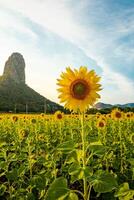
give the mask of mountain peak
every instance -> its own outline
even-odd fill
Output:
[[[13,52],[6,62],[4,68],[3,79],[7,81],[10,81],[11,80],[17,83],[24,83],[25,85],[25,61],[23,57],[20,53],[16,52],[14,54]]]
[[[25,61],[22,55],[21,54],[16,52],[17,53],[12,53],[11,55],[6,62],[4,68],[4,72],[2,76],[0,78],[0,111],[10,111],[21,112],[25,112],[27,107],[28,112],[54,112],[57,110],[63,109],[63,107],[51,101],[45,97],[44,97],[37,92],[35,91],[31,88],[25,83]]]

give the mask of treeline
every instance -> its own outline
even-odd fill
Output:
[[[55,104],[37,104],[32,103],[26,104],[14,104],[14,105],[10,102],[8,105],[0,103],[0,112],[17,113],[41,113],[52,114],[56,111],[59,110],[65,113],[65,114],[69,114],[72,113],[68,110],[64,109],[64,107],[58,105],[57,107]],[[112,108],[108,108],[100,109],[92,108],[88,109],[86,113],[89,114],[95,114],[99,112],[99,113],[104,114],[110,114],[113,109],[118,108],[122,111],[125,112],[134,112],[134,108],[127,107],[123,108],[119,107],[114,107]]]
[[[109,108],[99,109],[99,110],[94,108],[90,108],[87,112],[87,114],[95,114],[99,112],[99,113],[103,114],[107,114],[111,113],[112,110],[116,108],[117,108],[124,112],[134,112],[134,107],[124,107],[126,108],[118,107],[111,107],[113,108]]]
[[[57,110],[60,110],[64,112],[65,111],[63,107],[61,106],[60,108],[59,104],[57,107],[54,103],[54,105],[52,104],[47,104],[45,105],[37,103],[39,104],[30,103],[32,104],[29,103],[28,105],[28,103],[24,104],[15,104],[9,103],[8,105],[3,103],[4,104],[0,103],[0,112],[4,112],[17,113],[47,113],[45,114],[49,113],[53,113]]]

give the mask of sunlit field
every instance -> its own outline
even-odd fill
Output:
[[[0,0],[0,200],[134,200],[134,0]]]
[[[98,113],[95,115],[78,115],[74,114],[66,115],[60,112],[57,112],[53,115],[38,114],[33,115],[27,114],[1,114],[0,117],[0,199],[4,200],[8,199],[21,200],[25,199],[30,200],[38,199],[47,200],[73,200],[84,199],[84,189],[86,192],[86,199],[101,199],[108,200],[112,199],[126,200],[133,199],[134,191],[134,117],[133,113],[123,113],[118,110],[114,110],[111,114],[103,115]],[[80,137],[83,130],[84,132],[85,138]],[[84,148],[82,144],[82,139],[85,141]],[[87,179],[85,187],[83,180]]]

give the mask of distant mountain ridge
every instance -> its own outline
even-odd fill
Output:
[[[118,104],[108,104],[100,102],[98,102],[98,103],[94,105],[94,108],[98,109],[102,109],[115,107],[126,108],[124,107],[134,108],[134,103]]]
[[[25,81],[25,61],[23,57],[20,53],[13,53],[8,59],[5,64],[4,69],[3,75],[1,76],[0,77],[0,111],[8,112],[9,111],[13,111],[23,112],[27,111],[32,112],[54,112],[57,110],[63,110],[63,107],[56,103],[49,100],[38,93],[28,86]]]

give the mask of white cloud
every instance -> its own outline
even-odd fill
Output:
[[[81,36],[84,35],[86,30],[81,29],[75,20],[73,20],[73,16],[72,11],[70,7],[67,7],[67,3],[64,2],[66,1],[60,0],[46,0],[42,1],[34,0],[28,0],[30,1],[25,0],[21,1],[13,0],[9,2],[8,0],[1,0],[1,3],[10,9],[12,9],[21,13],[25,16],[29,17],[31,20],[41,25],[51,31],[59,35],[64,38],[68,39],[72,41],[77,41],[75,40],[81,39]]]
[[[113,54],[124,57],[124,51],[126,51],[122,45],[118,46],[118,39],[130,33],[134,33],[134,27],[132,19],[122,21],[126,15],[134,10],[132,7],[131,11],[126,10],[125,13],[116,16],[111,16],[111,20],[113,20],[112,26],[106,26],[104,31],[100,29],[91,23],[89,17],[89,26],[83,25],[78,21],[82,16],[83,9],[86,7],[87,2],[89,7],[89,13],[90,11],[90,3],[93,10],[93,4],[89,1],[83,1],[77,8],[69,6],[68,1],[62,0],[46,0],[42,1],[34,0],[25,0],[21,1],[15,0],[10,1],[6,0],[1,0],[1,4],[16,12],[16,11],[22,14],[22,15],[39,24],[46,29],[46,28],[50,31],[55,33],[73,43],[85,53],[88,57],[93,59],[102,68],[103,72],[103,79],[102,83],[107,86],[109,84],[118,90],[112,91],[113,95],[109,95],[110,91],[107,89],[102,92],[103,97],[102,98],[103,100],[107,99],[111,103],[117,103],[121,102],[124,103],[134,99],[133,93],[134,89],[133,83],[125,75],[125,73],[120,74],[116,72],[116,69],[107,62],[107,57],[109,54]],[[40,57],[40,52],[36,49],[34,45],[23,44],[21,49],[19,48],[18,41],[12,39],[11,44],[9,40],[6,44],[10,45],[10,52],[15,47],[17,51],[22,50],[22,54],[24,52],[27,61],[32,68],[32,69],[37,66],[43,66],[43,65],[51,67],[55,64],[59,66],[66,66],[67,60],[63,59],[63,60],[59,62],[59,58],[57,57],[51,59],[47,58]],[[47,87],[45,85],[46,81],[40,73],[39,73],[38,77],[33,71],[33,77],[37,77],[37,83],[36,81],[33,83],[29,74],[28,80],[29,84],[31,82],[38,91],[44,94],[42,87],[43,84],[44,91],[47,91]],[[37,36],[24,24],[20,23],[17,19],[14,27],[19,31],[24,32],[30,36],[31,34],[32,42],[34,42]],[[47,83],[53,87],[50,88],[48,97],[56,98],[56,94],[52,94],[55,89],[55,81],[51,81],[48,79]],[[5,24],[0,21],[1,27],[5,28],[5,26],[10,27],[10,23],[12,23],[15,19],[8,19],[9,17],[7,13]],[[128,49],[127,60],[132,61],[133,59],[133,49]],[[3,52],[4,56],[3,57],[7,56],[7,48]],[[50,76],[50,72],[47,68],[48,72],[49,77]],[[55,80],[54,76],[50,79]],[[42,79],[39,82],[38,86],[38,79]],[[6,41],[2,43],[5,45]],[[81,16],[75,16],[79,14]],[[58,69],[60,72],[61,68]],[[32,50],[34,52],[29,52]]]
[[[26,35],[29,39],[34,41],[35,40],[37,39],[37,35],[33,32],[32,31],[32,30],[27,27],[29,26],[26,26],[26,24],[15,16],[3,10],[1,10],[0,15],[0,25],[1,35],[3,31],[4,35],[5,33],[9,34],[10,33],[18,33]]]
[[[110,71],[109,69],[108,69],[104,71],[102,76],[103,80],[102,81],[102,85],[104,85],[104,91],[103,89],[101,93],[102,95],[102,101],[112,103],[123,103],[130,103],[131,100],[132,102],[134,97],[133,95],[134,87],[134,83],[130,80],[118,73]],[[112,89],[111,86],[114,86]]]

